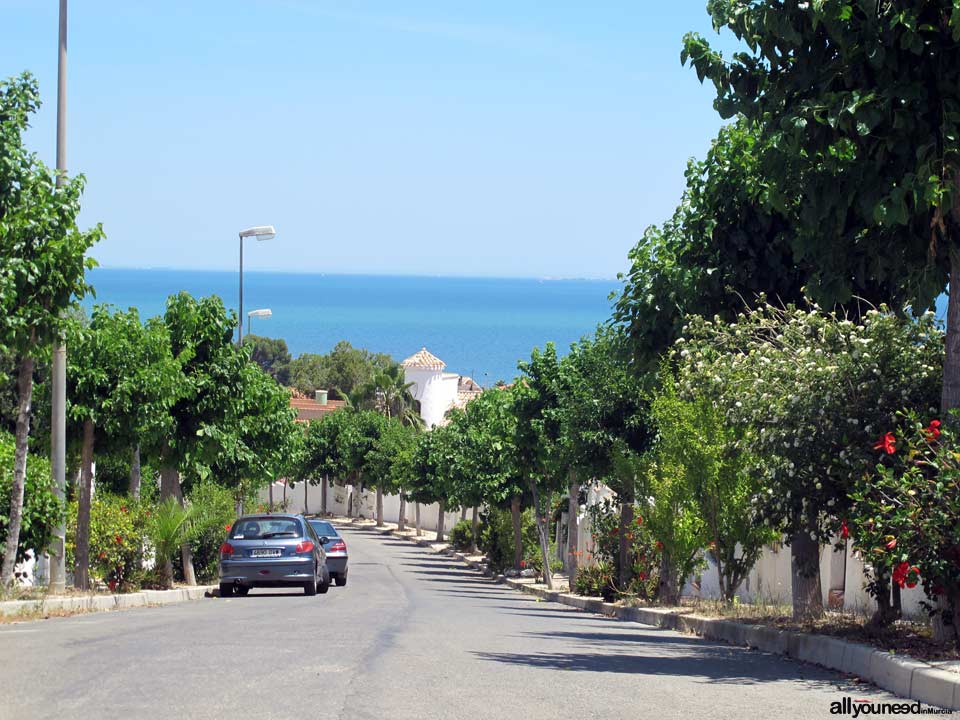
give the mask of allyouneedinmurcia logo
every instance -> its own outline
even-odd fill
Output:
[[[912,702],[875,702],[864,699],[857,699],[846,696],[840,701],[831,702],[830,711],[831,715],[846,715],[855,718],[863,716],[888,715],[907,715],[930,714],[953,715],[952,710],[931,706],[925,706],[918,701]]]

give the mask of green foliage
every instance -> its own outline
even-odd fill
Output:
[[[182,507],[175,497],[168,497],[157,505],[151,512],[146,524],[146,533],[154,549],[157,568],[163,568],[179,551],[181,545],[191,537],[191,525],[195,512],[193,506]],[[167,576],[163,579],[168,586],[172,581],[172,577]]]
[[[946,600],[946,607],[935,611],[944,613],[945,624],[952,627],[952,641],[960,641],[960,541],[960,440],[951,424],[945,424],[910,413],[898,428],[892,425],[881,428],[888,443],[872,450],[877,462],[873,470],[859,477],[851,492],[853,503],[846,520],[840,527],[841,537],[848,533],[854,546],[861,554],[869,577],[868,590],[883,603],[891,581],[904,588],[921,583],[928,597]]]
[[[218,576],[220,555],[219,549],[228,531],[236,518],[235,499],[232,491],[209,480],[195,485],[189,493],[188,498],[193,514],[190,526],[189,539],[192,551],[197,579],[202,582],[215,582]]]
[[[821,541],[828,541],[834,527],[833,518],[847,514],[851,486],[873,462],[872,446],[883,432],[895,424],[897,411],[903,406],[926,410],[936,406],[942,374],[942,336],[931,313],[911,322],[881,309],[866,312],[860,324],[821,311],[765,306],[740,316],[735,324],[692,318],[689,323],[688,338],[677,340],[674,357],[678,364],[679,396],[689,400],[700,398],[713,404],[733,429],[763,483],[764,490],[751,498],[765,524],[788,533],[814,532]]]
[[[310,421],[306,431],[302,461],[301,474],[317,484],[325,474],[333,478],[345,478],[348,471],[347,461],[344,452],[345,445],[342,439],[352,420],[349,412],[337,411]]]
[[[919,308],[929,307],[945,287],[950,253],[957,248],[958,215],[950,210],[953,204],[960,146],[960,100],[954,90],[960,83],[960,14],[953,0],[907,0],[895,3],[851,2],[847,0],[784,4],[776,0],[726,0],[709,3],[714,26],[731,30],[747,47],[726,59],[697,34],[687,35],[682,59],[693,66],[701,80],[709,79],[718,91],[715,106],[724,118],[741,113],[757,124],[764,143],[759,160],[768,183],[768,204],[790,212],[797,231],[795,240],[798,256],[815,266],[807,289],[824,303],[848,300],[857,287],[873,282],[891,284],[889,300],[899,306],[908,302]]]
[[[373,379],[375,372],[390,367],[394,363],[388,355],[355,348],[348,341],[340,341],[327,355],[303,354],[289,363],[289,383],[298,390],[310,396],[318,389],[327,389],[333,398],[344,399],[356,390],[370,383]]]
[[[144,578],[142,566],[146,526],[149,522],[151,513],[149,506],[135,501],[130,497],[99,491],[90,502],[89,568],[91,581],[105,583],[110,589],[125,592],[138,590]],[[69,507],[66,542],[67,554],[66,561],[67,567],[74,567],[77,529],[77,506],[75,502]]]
[[[511,511],[493,507],[482,515],[478,541],[478,547],[486,556],[491,569],[495,572],[500,573],[509,568],[513,567],[515,546]],[[539,542],[533,516],[529,509],[521,513],[521,530],[525,556],[533,552],[539,552]]]
[[[389,493],[395,493],[401,490],[402,474],[394,471],[399,457],[411,451],[416,442],[416,431],[395,418],[385,420],[381,431],[366,454],[364,464],[366,482],[371,486]]]
[[[473,534],[472,523],[468,520],[464,519],[457,522],[451,530],[448,539],[451,545],[456,549],[462,552],[471,548],[473,544]]]
[[[644,599],[653,599],[657,592],[660,574],[661,549],[656,538],[643,514],[636,514],[632,525],[626,529],[625,537],[628,544],[627,560],[631,565],[630,579],[626,586],[621,586],[618,580],[621,576],[620,567],[621,516],[617,503],[607,499],[586,508],[591,521],[594,555],[585,559],[605,565],[613,574],[609,582],[611,590],[621,595],[630,595]],[[593,564],[588,562],[585,568]]]
[[[62,517],[64,508],[54,494],[49,460],[44,455],[30,454],[28,458],[22,521],[17,550],[17,562],[23,561],[28,550],[45,551],[52,539],[53,528]],[[0,433],[0,559],[1,561],[7,533],[11,489],[13,484],[13,474],[15,445],[13,437],[5,433]]]
[[[285,340],[253,335],[245,335],[243,339],[243,345],[250,350],[252,360],[259,365],[261,369],[280,383],[286,385],[289,381],[291,357]]]
[[[608,561],[601,561],[593,565],[588,565],[578,569],[575,582],[574,592],[579,595],[594,597],[601,597],[607,602],[613,602],[618,598],[614,580],[615,576],[614,569]]]
[[[756,463],[741,450],[742,433],[727,425],[722,414],[710,400],[700,397],[687,401],[680,399],[672,373],[665,367],[661,374],[661,386],[652,404],[651,417],[659,432],[654,453],[658,465],[673,468],[684,492],[693,500],[703,523],[702,547],[708,548],[717,561],[721,593],[725,601],[732,602],[737,590],[761,554],[763,546],[778,539],[778,533],[760,521],[754,500],[763,490],[759,474],[750,470]]]
[[[23,133],[27,130],[30,116],[38,110],[40,103],[37,82],[28,72],[0,83],[0,260],[0,351],[29,354],[63,331],[67,321],[63,311],[89,291],[84,272],[96,263],[85,258],[85,252],[103,236],[101,226],[81,233],[76,225],[84,183],[84,177],[62,178],[60,187],[56,186],[56,175],[22,145]]]

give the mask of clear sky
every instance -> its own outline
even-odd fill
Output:
[[[104,267],[236,268],[238,230],[254,224],[275,224],[277,240],[247,247],[246,268],[316,272],[569,277],[612,277],[627,267],[626,254],[648,225],[669,217],[682,191],[687,158],[702,157],[721,122],[712,107],[713,92],[678,62],[683,33],[694,30],[715,38],[702,0],[521,3],[516,0],[335,2],[320,0],[73,0],[70,10],[68,167],[88,176],[82,222],[102,222],[108,237],[92,253]],[[0,0],[0,76],[31,70],[38,78],[45,103],[27,140],[46,162],[54,164],[58,0]]]

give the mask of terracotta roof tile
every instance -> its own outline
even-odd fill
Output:
[[[443,370],[447,365],[424,347],[419,351],[401,362],[401,366],[407,368],[418,368],[436,370]]]

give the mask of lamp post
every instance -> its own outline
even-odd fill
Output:
[[[272,316],[272,309],[255,309],[257,310],[252,310],[247,313],[248,324],[247,331],[248,336],[251,335],[251,317],[263,317],[268,318]]]
[[[66,488],[65,479],[66,424],[65,417],[66,391],[66,347],[62,338],[55,338],[52,349],[51,436],[51,465],[54,493],[61,501],[65,501]],[[59,0],[58,78],[56,136],[56,163],[58,173],[56,183],[59,188],[63,184],[66,167],[66,99],[67,41],[67,0]],[[54,528],[49,554],[50,562],[48,577],[50,591],[61,594],[65,589],[65,521],[61,518]]]
[[[276,232],[273,226],[255,226],[239,232],[240,250],[240,263],[239,268],[240,272],[239,283],[239,305],[238,328],[238,344],[242,344],[243,295],[243,242],[245,238],[254,237],[259,241],[269,240],[275,237]]]

